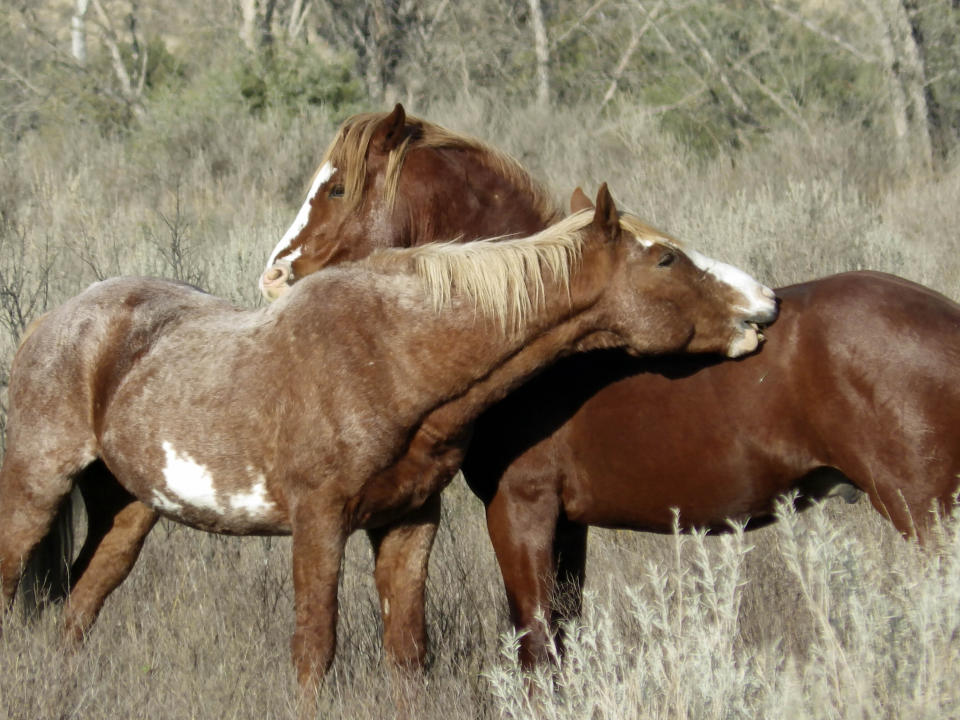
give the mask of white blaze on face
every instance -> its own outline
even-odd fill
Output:
[[[337,169],[327,162],[319,170],[304,202],[293,222],[276,246],[270,256],[266,266],[266,270],[273,266],[279,254],[289,247],[289,245],[305,227],[309,219],[312,201],[319,191],[335,174]],[[291,263],[301,254],[298,247],[289,255],[283,259]]]
[[[684,246],[679,248],[696,267],[739,292],[744,300],[743,305],[737,308],[747,314],[752,321],[765,322],[773,319],[776,309],[775,294],[771,289],[761,284],[745,272],[733,266],[706,256],[691,248]],[[655,242],[635,235],[636,240],[646,248],[652,247]]]
[[[772,290],[760,283],[743,271],[733,266],[713,259],[703,255],[695,250],[684,248],[684,252],[695,265],[703,271],[712,275],[719,281],[737,290],[744,297],[744,303],[739,309],[743,311],[748,315],[750,320],[761,322],[769,321],[774,315],[776,309],[775,296]]]

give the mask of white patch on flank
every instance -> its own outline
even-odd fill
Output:
[[[217,499],[212,477],[206,467],[197,463],[187,455],[179,455],[169,442],[163,441],[162,447],[166,456],[166,463],[163,473],[167,488],[174,497],[191,507],[223,513]],[[165,498],[169,503],[174,504],[169,498]],[[155,497],[160,494],[155,492]]]
[[[251,488],[249,492],[240,492],[230,495],[229,504],[232,509],[244,511],[250,518],[265,517],[275,509],[274,503],[268,499],[266,488],[266,479],[262,474],[257,477],[257,481]],[[248,472],[253,472],[253,468],[248,468]]]
[[[390,605],[389,601],[390,600],[385,598],[383,602],[383,613],[384,617],[389,616],[390,609]]]
[[[746,303],[742,309],[749,313],[768,314],[775,308],[773,291],[760,283],[743,271],[731,265],[710,258],[692,249],[684,248],[684,252],[697,267],[737,290],[744,296]]]
[[[154,508],[163,512],[176,515],[181,511],[183,506],[173,501],[163,493],[155,488],[153,491],[153,504]]]
[[[277,256],[288,247],[290,242],[301,232],[308,222],[312,201],[322,186],[330,180],[337,170],[328,162],[321,167],[316,176],[305,201],[292,224],[278,243],[271,254],[265,269],[269,269],[276,261]],[[299,248],[286,258],[286,262],[292,262],[300,255]]]

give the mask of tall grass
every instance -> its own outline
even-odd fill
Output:
[[[444,523],[432,561],[428,608],[432,661],[421,679],[395,678],[382,664],[371,555],[362,535],[350,540],[342,587],[337,661],[318,698],[322,717],[396,717],[398,698],[407,715],[423,717],[875,718],[960,716],[958,684],[951,680],[958,649],[959,539],[949,523],[937,547],[922,549],[902,541],[870,507],[830,504],[797,516],[785,508],[773,528],[707,539],[592,530],[585,616],[572,630],[567,665],[528,679],[515,668],[503,593],[478,501],[457,483],[445,493]],[[256,118],[199,103],[164,112],[154,109],[144,124],[123,137],[106,137],[84,124],[49,127],[7,146],[0,167],[0,369],[5,374],[25,323],[99,278],[119,274],[179,275],[245,306],[260,303],[255,281],[274,243],[292,217],[337,120],[320,107],[291,118],[266,111]],[[513,153],[564,200],[577,184],[592,192],[606,180],[619,202],[709,254],[737,263],[774,286],[860,267],[890,271],[922,282],[954,298],[960,296],[960,169],[954,164],[935,176],[895,177],[856,127],[819,127],[809,136],[783,132],[739,155],[700,161],[627,107],[601,120],[587,107],[548,112],[474,98],[410,111],[484,138]],[[6,618],[0,645],[0,717],[286,718],[297,712],[288,642],[293,618],[288,539],[222,539],[163,522],[151,535],[133,575],[110,599],[83,649],[67,654],[59,643],[56,610],[33,622],[16,611]],[[5,381],[0,392],[0,421],[5,421]]]
[[[960,709],[960,693],[952,677],[960,625],[957,592],[960,587],[960,540],[955,522],[945,527],[936,553],[902,542],[886,552],[820,506],[800,520],[788,503],[781,503],[768,545],[738,530],[712,542],[699,535],[672,537],[673,557],[645,563],[642,585],[631,585],[590,593],[587,613],[567,644],[567,661],[555,675],[540,670],[531,680],[537,692],[526,692],[531,678],[524,678],[512,663],[512,654],[487,674],[505,716],[520,718],[641,717],[662,718],[853,718],[956,717]],[[744,595],[766,596],[762,578],[747,572],[746,557],[762,549],[773,552],[772,559],[786,569],[798,593],[793,612],[806,616],[809,635],[804,649],[785,653],[782,643],[749,645],[739,633]],[[769,625],[791,625],[791,617],[767,618]]]

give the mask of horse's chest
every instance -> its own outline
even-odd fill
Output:
[[[406,514],[422,506],[429,497],[443,489],[452,479],[463,460],[464,445],[454,441],[449,444],[441,440],[431,439],[419,432],[404,454],[383,470],[370,477],[352,499],[348,512],[354,528],[374,527]]]

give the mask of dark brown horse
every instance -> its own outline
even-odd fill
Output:
[[[522,640],[522,658],[528,662],[542,653],[546,633],[533,621],[538,612],[549,618],[551,595],[567,595],[564,612],[578,612],[588,524],[668,532],[677,507],[684,527],[724,528],[727,519],[768,519],[777,495],[796,488],[808,498],[859,490],[905,535],[923,538],[929,527],[931,505],[949,506],[960,475],[960,307],[922,286],[888,275],[858,271],[779,289],[781,313],[760,353],[730,363],[708,358],[631,359],[618,352],[596,353],[565,360],[481,417],[463,467],[469,485],[486,502],[488,523],[516,627],[531,631]],[[484,232],[507,233],[549,223],[554,212],[534,182],[500,154],[442,130],[404,115],[399,107],[392,113],[349,120],[325,156],[326,177],[313,190],[297,221],[273,253],[261,284],[268,296],[280,293],[287,282],[340,257],[358,257],[372,248],[429,241],[435,226],[466,241],[475,237],[469,225],[457,221],[478,203],[501,203],[500,212],[489,214]],[[385,209],[378,204],[386,186],[394,194]],[[358,238],[354,227],[369,227],[372,231]],[[518,204],[501,207],[506,196]],[[365,164],[348,160],[362,154]]]
[[[65,608],[68,633],[80,635],[94,619],[107,593],[128,574],[142,539],[160,514],[209,532],[232,534],[292,534],[296,621],[291,648],[301,684],[308,687],[329,667],[334,651],[338,577],[345,540],[355,529],[370,529],[383,544],[417,538],[419,523],[436,523],[436,497],[460,466],[474,420],[480,413],[560,355],[601,347],[622,347],[631,352],[720,352],[735,357],[758,347],[757,325],[776,317],[771,291],[739,276],[736,286],[705,275],[673,244],[646,241],[621,228],[619,215],[604,185],[595,210],[575,214],[529,239],[379,251],[366,260],[329,269],[304,281],[267,309],[245,312],[189,286],[160,280],[121,278],[98,283],[44,317],[30,332],[15,355],[10,381],[7,451],[0,473],[0,582],[6,603],[13,599],[24,561],[48,531],[58,508],[78,482],[87,496],[94,520],[75,572],[76,584]],[[419,662],[423,627],[413,626],[398,652],[401,660]],[[378,577],[387,616],[393,599],[409,602],[393,577]],[[138,543],[128,548],[132,525],[140,530]]]

